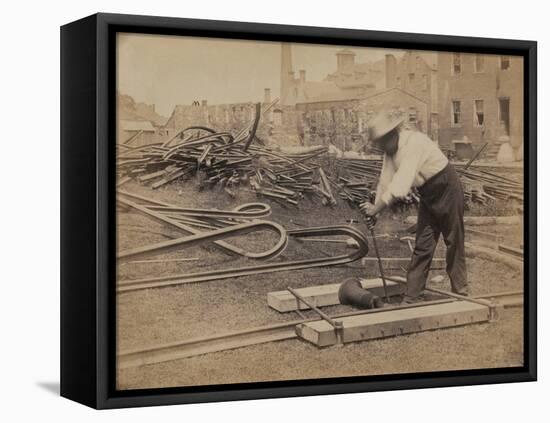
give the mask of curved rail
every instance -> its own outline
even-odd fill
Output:
[[[168,224],[192,234],[198,234],[203,232],[190,224],[185,224],[191,222],[185,222],[179,221],[174,218],[160,212],[149,209],[150,205],[142,205],[128,199],[144,201],[150,204],[170,207],[174,207],[170,204],[157,201],[135,194],[130,193],[122,190],[117,190],[117,202],[141,214]],[[263,252],[249,252],[239,247],[230,244],[222,240],[212,242],[230,254],[235,254],[254,259],[264,259],[271,256],[270,250]],[[235,208],[234,211],[243,212],[249,211],[255,207],[257,211],[260,203],[246,203]],[[261,209],[264,213],[271,212],[271,208],[264,204]]]
[[[368,252],[368,242],[362,233],[350,226],[328,226],[323,227],[300,229],[287,231],[287,235],[302,238],[320,236],[339,236],[344,235],[352,238],[357,242],[358,248],[349,254],[333,256],[265,264],[234,269],[225,269],[189,274],[179,274],[157,277],[132,280],[123,280],[118,282],[117,292],[127,292],[146,289],[210,281],[272,272],[297,270],[346,264],[357,260],[365,256]]]
[[[224,141],[224,137],[226,137],[231,141],[233,136],[227,132],[223,132],[221,133],[209,134],[205,136],[192,141],[181,144],[176,145],[166,152],[162,158],[163,160],[167,160],[175,154],[182,150],[199,147],[205,144],[214,143],[225,145],[228,144]]]
[[[188,216],[208,217],[233,218],[244,218],[249,219],[269,216],[271,213],[271,207],[264,203],[246,203],[233,210],[200,209],[188,208],[184,208],[169,206],[154,205],[148,206],[149,209],[163,213],[176,213]]]
[[[119,263],[126,261],[143,258],[155,254],[166,253],[187,248],[192,247],[201,243],[222,240],[234,236],[239,236],[248,234],[257,231],[273,231],[279,235],[279,239],[275,246],[268,250],[261,253],[247,252],[245,257],[254,258],[272,258],[280,254],[286,247],[288,240],[286,230],[280,225],[273,222],[254,220],[254,221],[235,225],[205,232],[199,233],[184,237],[161,242],[155,244],[123,251],[117,254],[117,259]]]
[[[168,147],[172,142],[174,140],[178,137],[179,137],[187,131],[190,130],[201,130],[208,133],[213,134],[217,132],[211,128],[203,126],[192,126],[184,129],[178,132],[162,144],[163,147]]]

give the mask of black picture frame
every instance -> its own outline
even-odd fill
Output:
[[[68,24],[61,28],[61,395],[97,409],[343,393],[531,381],[537,378],[536,307],[537,290],[536,277],[536,233],[537,44],[533,41],[479,38],[234,22],[110,14],[99,13]],[[120,391],[115,391],[115,332],[114,328],[115,288],[115,204],[114,142],[115,128],[115,36],[117,32],[129,32],[261,40],[425,50],[436,50],[521,55],[524,59],[524,102],[525,218],[524,250],[526,262],[524,274],[524,367],[438,372],[298,381]]]

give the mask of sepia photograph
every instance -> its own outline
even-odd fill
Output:
[[[525,67],[523,56],[454,51],[438,51],[120,32],[116,33],[116,138],[108,141],[116,145],[116,391],[131,390],[430,373],[463,370],[519,368],[525,365],[524,315],[524,169]]]

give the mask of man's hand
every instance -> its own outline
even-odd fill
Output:
[[[377,214],[375,205],[374,205],[367,201],[364,202],[360,204],[360,209],[363,214],[365,217],[366,223],[368,228],[371,229],[375,226],[377,220],[376,215]]]

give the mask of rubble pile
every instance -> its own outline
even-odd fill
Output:
[[[117,144],[117,165],[118,187],[132,179],[156,189],[173,182],[196,178],[200,190],[219,187],[228,195],[235,197],[235,188],[252,190],[258,195],[286,205],[296,205],[305,195],[320,199],[322,204],[332,206],[337,203],[337,197],[355,206],[365,201],[375,202],[376,187],[382,166],[381,156],[368,156],[364,158],[337,157],[325,146],[302,147],[292,151],[283,151],[277,146],[269,147],[255,134],[262,112],[258,103],[254,120],[237,133],[228,131],[218,132],[205,126],[194,126],[186,128],[167,141],[136,147],[121,143]],[[457,168],[463,182],[466,200],[485,204],[489,201],[514,199],[523,202],[523,186],[520,182],[480,169],[475,169],[468,164]],[[407,198],[400,201],[400,206],[418,203],[419,197],[413,190]]]

